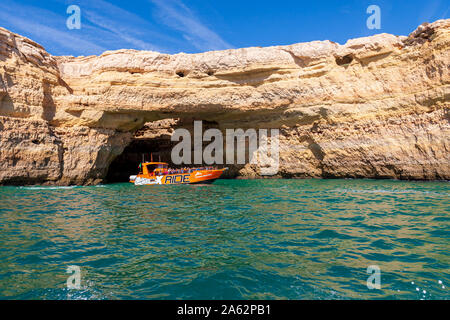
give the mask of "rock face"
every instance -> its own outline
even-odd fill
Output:
[[[61,77],[55,58],[51,56],[38,44],[30,40],[0,28],[0,184],[91,184],[101,182],[107,172],[110,163],[130,141],[133,133],[98,127],[90,127],[79,125],[58,126],[53,124],[56,113],[60,112],[62,107],[55,101],[60,96],[71,95],[72,89]]]
[[[171,146],[168,142],[175,127],[192,126],[192,120],[203,120],[222,131],[228,128],[280,128],[280,177],[348,177],[418,179],[450,179],[449,71],[450,59],[450,20],[440,20],[430,24],[423,24],[406,38],[385,34],[350,40],[344,45],[323,41],[262,48],[248,48],[192,54],[162,54],[155,52],[130,50],[108,51],[99,56],[79,57],[54,57],[33,41],[0,28],[0,184],[94,184],[104,180],[112,162],[126,159],[127,150],[133,145],[135,155],[140,152],[139,141],[145,141],[166,155]],[[249,165],[232,167],[233,176],[258,177],[259,168]]]

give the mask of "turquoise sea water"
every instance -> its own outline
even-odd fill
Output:
[[[359,180],[218,180],[213,185],[143,186],[116,184],[85,187],[0,187],[0,299],[450,299],[450,184],[446,182],[414,182]],[[81,267],[81,289],[66,289],[67,268],[70,264]],[[366,283],[368,265],[378,265],[381,270],[381,289],[368,290]]]

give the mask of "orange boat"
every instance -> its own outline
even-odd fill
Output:
[[[219,169],[211,167],[203,168],[170,169],[167,162],[146,162],[140,164],[141,172],[136,175],[130,176],[130,182],[136,185],[178,184],[190,184],[203,183],[201,184],[211,183],[220,177],[221,175],[227,168]]]

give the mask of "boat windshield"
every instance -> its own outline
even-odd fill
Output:
[[[147,165],[146,166],[149,173],[155,172],[153,171],[156,169],[165,169],[169,166],[166,164],[149,164]]]
[[[151,173],[158,167],[155,165],[148,165],[146,166],[149,173]]]

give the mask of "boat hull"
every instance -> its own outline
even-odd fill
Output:
[[[219,169],[217,170],[202,170],[196,171],[189,173],[184,173],[170,174],[158,176],[153,176],[140,174],[134,177],[134,181],[130,181],[137,185],[160,185],[183,184],[202,184],[211,183],[222,175],[224,169]]]

